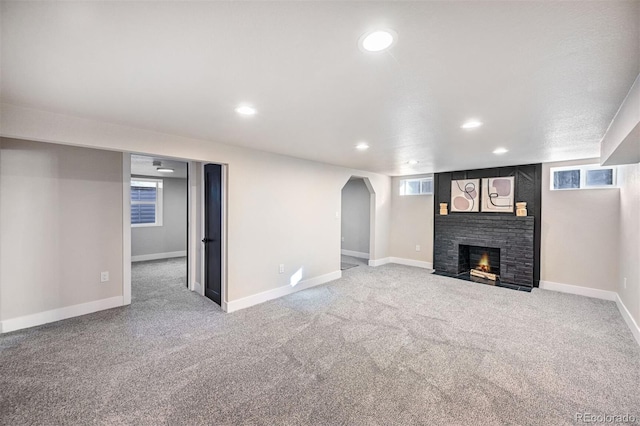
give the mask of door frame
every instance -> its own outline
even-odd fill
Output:
[[[221,298],[223,311],[227,312],[227,232],[228,166],[214,161],[203,161],[167,156],[162,154],[146,153],[134,153],[139,155],[155,156],[184,162],[188,164],[187,193],[188,204],[187,209],[187,280],[189,290],[197,293],[204,297],[204,252],[201,241],[204,237],[204,164],[220,164],[222,168],[222,240],[221,265],[222,273]],[[123,245],[122,249],[123,269],[122,277],[123,295],[123,305],[131,305],[131,233],[130,192],[131,166],[131,152],[122,152],[122,168],[123,184],[122,198],[122,237]]]
[[[206,164],[216,164],[221,166],[221,200],[222,206],[221,219],[222,223],[221,236],[221,302],[220,306],[224,312],[227,312],[227,228],[228,194],[228,165],[221,163],[210,161],[199,163],[199,174],[200,198],[201,203],[199,211],[200,213],[199,234],[197,242],[200,252],[200,272],[201,282],[198,289],[198,294],[205,298],[206,269],[205,266],[205,256],[204,243],[201,242],[205,237],[205,176],[204,169]]]

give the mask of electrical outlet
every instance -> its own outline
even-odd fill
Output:
[[[421,247],[420,245],[416,245],[415,248],[416,252],[420,252],[421,251]]]
[[[105,272],[101,272],[100,277],[100,281],[103,282],[108,282],[109,280],[109,272],[107,271],[103,271]]]
[[[345,238],[343,237],[341,237],[341,241],[344,242],[345,240]]]
[[[284,268],[284,264],[280,264],[279,267],[279,272],[280,274],[284,273],[285,269]]]
[[[623,286],[624,289],[627,289],[627,277],[624,277]]]

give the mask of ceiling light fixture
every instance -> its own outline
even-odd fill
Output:
[[[239,114],[247,116],[251,116],[256,114],[257,110],[253,107],[246,105],[241,105],[236,108],[235,111]]]
[[[494,154],[499,155],[504,154],[508,152],[508,149],[500,147],[501,148],[496,148],[493,152]]]
[[[483,123],[477,120],[469,120],[462,125],[461,128],[466,129],[474,129],[479,127],[483,125]]]
[[[356,149],[363,151],[369,149],[369,145],[366,142],[362,142],[356,145]]]
[[[387,49],[393,46],[397,39],[397,34],[393,30],[385,29],[366,33],[360,37],[358,44],[361,50],[368,52],[379,52]]]
[[[420,162],[417,160],[410,160],[406,163],[409,165],[416,165]]]
[[[173,173],[174,171],[174,169],[173,168],[163,167],[158,167],[157,170],[158,172],[167,173]]]

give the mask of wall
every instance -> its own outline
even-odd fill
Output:
[[[228,259],[226,299],[232,301],[266,291],[289,286],[291,276],[300,270],[304,280],[340,273],[340,221],[335,214],[340,212],[341,189],[352,175],[368,177],[375,192],[375,204],[376,216],[373,225],[374,238],[370,255],[372,259],[388,258],[390,212],[390,178],[379,174],[355,170],[207,141],[170,135],[42,111],[2,104],[0,111],[0,131],[3,135],[25,139],[52,142],[207,162],[228,164],[227,223],[228,238],[227,245]],[[278,264],[285,264],[285,274],[278,273]]]
[[[0,145],[0,268],[1,320],[12,319],[54,309],[122,296],[122,153],[0,138]],[[100,283],[101,271],[110,271],[110,282]]]
[[[392,178],[391,216],[390,245],[391,256],[399,258],[408,259],[432,263],[433,259],[434,199],[433,195],[400,196],[400,180],[406,178],[413,177],[417,178],[426,176],[416,176],[396,177]],[[420,245],[420,251],[416,251],[416,245]]]
[[[163,178],[163,209],[162,226],[144,227],[131,227],[132,257],[156,254],[186,252],[187,242],[187,179],[173,178]],[[149,177],[157,179],[157,177]]]
[[[620,188],[620,207],[619,216],[620,220],[619,237],[619,275],[617,291],[620,298],[636,322],[640,325],[640,164],[618,166],[618,181]],[[627,284],[625,289],[623,278],[627,278]]]
[[[620,203],[620,192],[617,188],[611,189],[603,189],[556,191],[550,191],[550,168],[555,167],[598,163],[598,159],[550,163],[543,164],[542,181],[542,218],[541,281],[545,281],[611,291],[617,291],[618,275],[618,246]]]
[[[370,201],[371,195],[363,179],[359,178],[355,178],[348,181],[342,190],[341,201],[341,235],[342,241],[341,246],[342,250],[352,251],[369,255],[370,231]]]

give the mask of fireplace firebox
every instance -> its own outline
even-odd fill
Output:
[[[471,276],[496,281],[500,276],[500,249],[496,248],[459,244],[458,269],[458,274],[463,273],[470,273]]]

